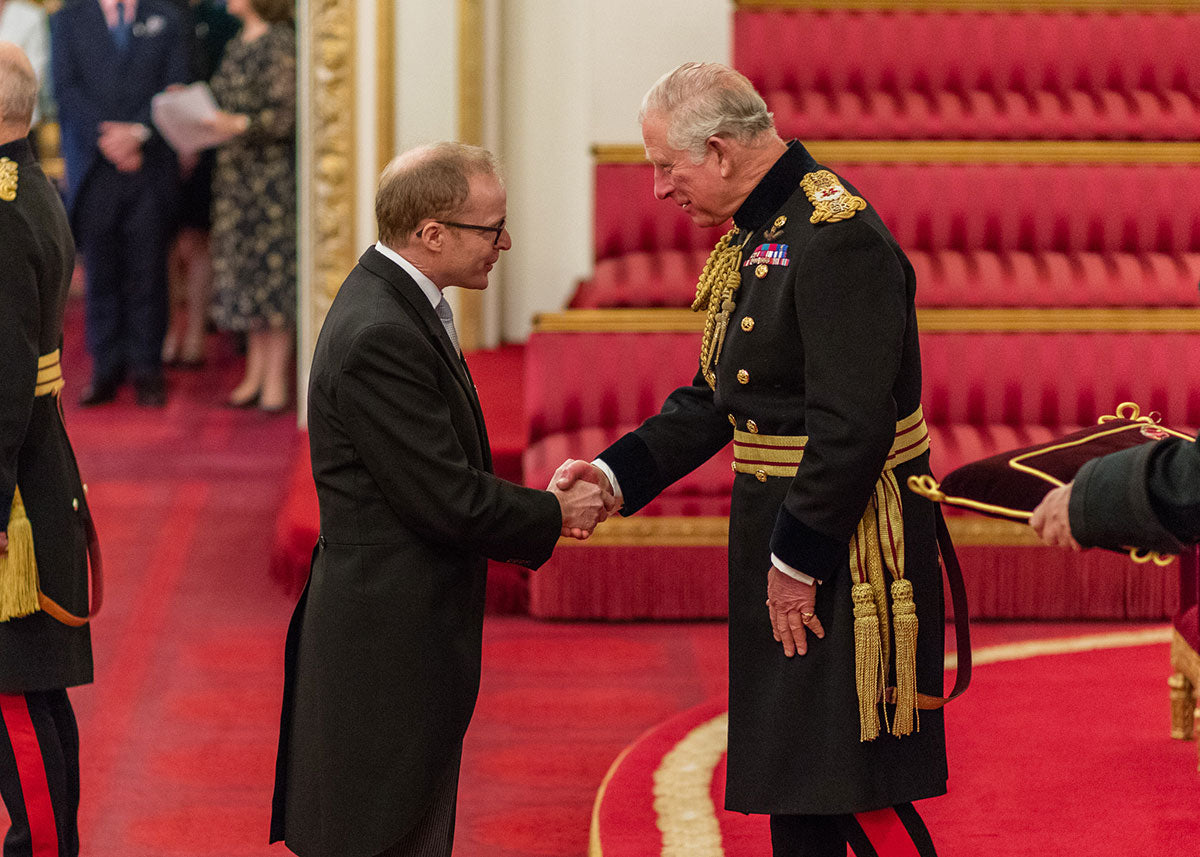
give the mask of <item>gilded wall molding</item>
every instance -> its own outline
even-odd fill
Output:
[[[479,146],[484,146],[484,102],[485,46],[483,0],[458,0],[457,13],[458,35],[458,110],[457,133],[461,142]],[[473,290],[457,289],[456,325],[462,347],[467,350],[480,347],[484,341],[482,294]]]
[[[962,332],[985,333],[1126,332],[1138,333],[1161,332],[1200,332],[1200,314],[1195,307],[918,307],[918,319],[922,333],[947,333]],[[704,315],[682,308],[647,308],[643,309],[580,309],[540,314],[535,317],[533,331],[540,333],[697,333],[704,328]]]
[[[318,329],[326,311],[346,275],[356,263],[355,229],[356,209],[356,152],[357,144],[354,77],[356,10],[354,0],[310,0],[309,7],[311,59],[308,76],[311,158],[310,184],[308,189],[311,237],[312,310],[316,313],[314,330]]]
[[[382,173],[383,169],[396,153],[396,30],[395,0],[376,0],[376,109],[377,173]]]
[[[1039,164],[1076,163],[1081,164],[1200,164],[1200,143],[1186,142],[1096,141],[1091,140],[1067,141],[927,140],[805,140],[804,145],[819,162],[834,164],[860,163],[950,163]],[[597,164],[640,164],[646,162],[642,144],[596,144],[591,149]]]

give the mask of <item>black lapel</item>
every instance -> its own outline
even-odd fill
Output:
[[[483,415],[476,389],[464,359],[458,353],[440,319],[422,290],[406,271],[372,247],[365,250],[358,263],[367,270],[391,284],[410,309],[423,325],[426,333],[434,343],[442,358],[452,369],[456,377],[467,393],[475,414],[476,421],[490,469],[490,455]]]

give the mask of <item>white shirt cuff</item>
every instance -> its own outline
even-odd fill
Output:
[[[611,469],[602,459],[596,458],[592,462],[608,479],[612,487],[615,498],[619,504],[623,504],[623,497],[619,483],[614,473]]]
[[[817,583],[816,579],[798,570],[783,562],[772,552],[771,557],[772,564],[780,571],[790,577],[800,582],[810,585]]]

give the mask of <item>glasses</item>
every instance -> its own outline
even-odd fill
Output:
[[[493,246],[497,246],[505,227],[505,221],[503,218],[497,226],[486,226],[446,221],[440,221],[443,225],[462,229],[466,229],[483,233],[494,233]],[[420,234],[424,227],[416,234]]]

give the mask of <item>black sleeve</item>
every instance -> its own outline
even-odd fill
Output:
[[[434,541],[466,548],[488,557],[537,567],[549,557],[561,532],[561,513],[557,499],[549,492],[519,486],[471,466],[454,428],[450,407],[439,385],[438,358],[429,340],[398,324],[376,324],[359,333],[342,365],[337,392],[339,409],[361,458],[398,516],[408,527]]]
[[[0,385],[0,529],[6,529],[17,480],[18,454],[23,444],[32,409],[37,374],[40,315],[36,262],[30,255],[30,248],[34,246],[27,223],[17,212],[17,202],[0,201],[0,283],[0,376],[4,377]]]
[[[805,425],[809,441],[777,519],[770,549],[781,561],[819,580],[825,580],[845,562],[847,547],[877,482],[893,442],[898,414],[893,392],[902,354],[907,317],[904,270],[889,243],[867,222],[853,219],[820,228],[796,267],[796,310],[804,347]]]

